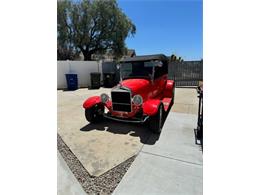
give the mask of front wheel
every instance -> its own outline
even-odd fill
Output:
[[[95,105],[92,107],[88,109],[85,109],[85,116],[88,122],[89,121],[91,123],[96,123],[102,120],[103,119],[104,107],[103,105],[98,104],[96,105]]]
[[[155,133],[160,134],[162,129],[163,117],[163,106],[162,103],[159,107],[156,115],[151,117],[149,122],[149,126],[150,130],[154,132]]]

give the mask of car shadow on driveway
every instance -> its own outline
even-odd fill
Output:
[[[140,142],[144,144],[151,145],[155,144],[158,139],[159,139],[160,135],[150,132],[145,125],[146,124],[132,124],[120,122],[113,121],[105,119],[101,122],[97,123],[90,123],[80,129],[81,131],[85,131],[85,132],[94,130],[105,131],[116,134],[123,134],[127,135],[127,134],[134,137],[138,137],[140,138]]]
[[[80,129],[82,131],[90,131],[94,130],[105,131],[110,132],[116,134],[128,134],[131,136],[136,137],[140,137],[140,142],[144,144],[150,145],[154,145],[155,144],[158,139],[159,141],[160,134],[157,134],[153,133],[148,129],[146,124],[137,124],[112,121],[104,118],[102,122],[96,123],[90,123]],[[167,112],[164,113],[163,122],[163,127],[173,104],[171,103]]]

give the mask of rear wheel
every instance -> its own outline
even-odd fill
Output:
[[[103,105],[97,104],[92,107],[88,109],[85,109],[85,114],[86,120],[90,122],[91,123],[96,123],[102,120],[103,119],[104,107]]]
[[[162,129],[163,117],[163,106],[161,103],[158,109],[157,114],[154,116],[150,117],[149,126],[150,130],[155,133],[160,134]]]

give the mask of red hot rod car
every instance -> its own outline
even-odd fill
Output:
[[[111,94],[101,94],[101,96],[94,96],[89,98],[84,102],[83,106],[85,110],[85,115],[87,120],[92,123],[100,121],[103,117],[118,121],[137,123],[148,123],[149,127],[153,132],[157,133],[161,132],[163,120],[166,112],[168,112],[174,101],[174,94],[175,86],[173,80],[168,80],[168,58],[164,55],[160,54],[158,55],[136,56],[137,57],[126,58],[119,63],[118,67],[120,70],[120,83],[111,90]]]

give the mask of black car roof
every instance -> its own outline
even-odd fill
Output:
[[[121,62],[127,62],[142,61],[158,60],[164,61],[168,61],[168,58],[163,54],[157,54],[153,55],[147,55],[139,56],[131,57],[127,57],[121,60]]]

